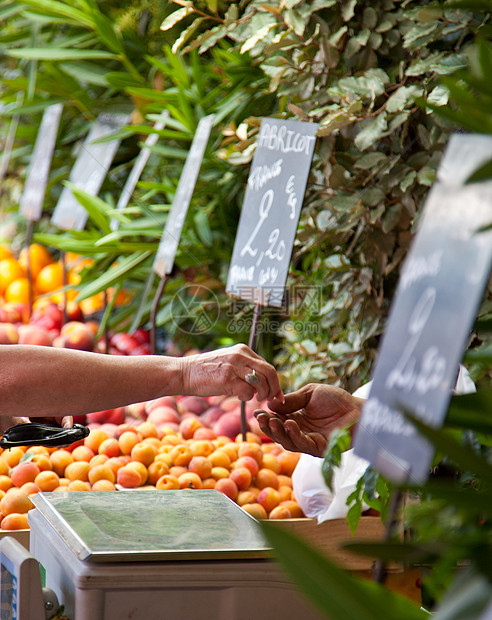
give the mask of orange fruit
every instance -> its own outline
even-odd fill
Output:
[[[98,429],[92,429],[89,434],[84,440],[84,445],[90,449],[94,454],[97,453],[100,445],[104,440],[108,439],[108,434],[102,430]]]
[[[41,269],[35,281],[37,287],[41,293],[50,293],[62,287],[63,285],[63,268],[61,263],[58,262],[47,265]]]
[[[20,460],[24,455],[24,450],[20,447],[12,447],[14,448],[9,448],[3,451],[0,457],[6,461],[10,468],[12,468],[20,462]]]
[[[139,473],[141,479],[141,483],[139,484],[143,485],[147,482],[148,476],[148,471],[146,466],[142,463],[138,461],[131,461],[126,467],[136,470],[138,474]]]
[[[180,488],[182,489],[187,488],[202,489],[202,480],[198,474],[191,472],[187,472],[182,474],[179,478]]]
[[[289,510],[286,506],[282,505],[278,505],[270,511],[269,516],[268,514],[269,519],[288,519],[292,518],[291,512]]]
[[[90,484],[87,482],[79,480],[75,480],[71,482],[70,482],[68,486],[63,490],[74,491],[90,491],[91,489]]]
[[[141,442],[139,442],[132,448],[131,455],[132,460],[140,463],[147,467],[154,461],[155,457],[158,453],[157,449],[155,446]]]
[[[242,509],[255,518],[259,520],[267,518],[267,513],[265,509],[258,503],[249,503],[242,506]]]
[[[7,258],[0,261],[0,295],[4,295],[6,290],[11,283],[17,279],[26,277],[25,269],[13,258]]]
[[[29,282],[27,278],[18,278],[10,283],[7,287],[4,293],[5,301],[10,302],[16,302],[25,304],[29,304],[30,287]]]
[[[8,247],[3,245],[0,245],[0,261],[5,259],[12,258],[13,258],[13,254],[12,253]]]
[[[266,468],[261,468],[258,472],[255,477],[255,484],[258,488],[262,489],[266,487],[270,487],[274,489],[278,489],[279,483],[277,474],[270,469]]]
[[[159,479],[155,485],[158,490],[175,490],[180,488],[180,484],[178,478],[174,476],[169,474],[165,474]]]
[[[52,491],[60,485],[59,476],[55,472],[46,470],[40,472],[36,477],[34,481],[41,491]]]
[[[3,518],[1,522],[0,526],[2,530],[18,530],[29,529],[28,521],[28,517],[27,513],[22,514],[18,513],[11,513]]]
[[[101,479],[97,481],[92,485],[92,491],[112,491],[116,490],[116,488],[114,484],[108,480],[102,479]]]
[[[117,475],[117,482],[121,487],[126,488],[138,488],[141,484],[141,477],[139,472],[134,468],[128,466],[124,466],[118,470]]]
[[[0,501],[0,510],[4,516],[13,513],[26,513],[34,507],[34,506],[29,497],[22,489],[13,488],[8,490],[4,497]]]
[[[89,483],[93,484],[101,480],[106,480],[112,483],[115,481],[115,476],[112,470],[108,465],[102,464],[91,468],[88,474]]]
[[[60,477],[64,475],[65,468],[73,462],[72,454],[69,451],[62,449],[53,452],[49,457],[52,468],[53,471],[57,473]]]
[[[50,252],[42,245],[35,243],[30,245],[29,249],[23,248],[20,253],[18,263],[27,271],[28,259],[29,261],[32,279],[35,280],[42,269],[46,266],[53,262]]]
[[[13,483],[16,487],[20,487],[29,482],[33,482],[40,471],[39,467],[34,463],[27,461],[20,463],[14,467],[10,475],[11,479]]]

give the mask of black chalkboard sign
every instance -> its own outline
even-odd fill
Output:
[[[71,171],[69,180],[80,189],[94,196],[98,193],[115,155],[120,143],[120,139],[94,144],[96,140],[109,136],[129,121],[129,115],[125,114],[105,112],[100,114],[92,126],[82,146],[76,161]],[[87,211],[77,200],[69,187],[64,187],[56,206],[51,220],[54,225],[61,229],[82,231],[85,226],[88,215]]]
[[[171,273],[183,226],[194,189],[214,120],[214,115],[212,114],[201,119],[198,125],[180,178],[171,209],[169,213],[153,266],[154,271],[162,278],[167,274]]]
[[[407,409],[432,427],[442,426],[457,377],[459,364],[463,355],[491,267],[492,255],[492,231],[480,231],[481,227],[492,224],[492,181],[464,185],[469,175],[492,157],[492,137],[459,134],[452,136],[442,161],[436,182],[427,199],[419,229],[403,267],[375,368],[373,383],[358,426],[354,448],[356,454],[370,461],[383,475],[396,482],[408,480],[419,483],[426,480],[434,449],[402,414]]]
[[[262,120],[255,153],[251,167],[228,276],[226,291],[230,294],[262,305],[281,306],[295,237],[316,139],[317,124],[295,121],[266,118]]]
[[[49,106],[45,109],[37,136],[30,163],[28,175],[20,201],[20,214],[29,221],[37,221],[41,218],[44,198],[48,181],[50,167],[62,112],[63,105],[59,103]]]

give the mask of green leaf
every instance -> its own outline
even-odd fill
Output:
[[[108,216],[108,211],[112,208],[101,199],[86,192],[67,180],[64,184],[70,188],[72,192],[79,202],[86,210],[88,213],[90,218],[103,234],[107,234],[111,232],[110,220]]]
[[[373,145],[382,137],[383,137],[387,129],[386,115],[384,113],[380,113],[375,118],[363,123],[363,127],[355,138],[354,142],[357,148],[362,151]]]
[[[491,160],[482,165],[471,174],[467,179],[465,183],[470,183],[479,182],[492,179],[492,158]]]
[[[492,390],[488,389],[481,389],[475,393],[462,395],[452,397],[445,421],[446,426],[459,428],[492,434],[492,418],[490,414],[492,410]]]
[[[427,617],[417,606],[406,598],[390,591],[378,584],[356,579],[338,567],[317,551],[279,525],[264,521],[261,527],[283,569],[322,612],[332,620],[345,620],[352,618],[359,620],[381,620],[381,610],[384,609],[385,618],[405,618],[405,620],[419,620]]]
[[[116,55],[110,52],[102,50],[89,50],[73,49],[50,47],[45,48],[23,48],[14,50],[10,50],[6,52],[9,56],[30,60],[52,60],[56,61],[67,60],[73,60],[118,59]]]
[[[468,620],[486,620],[490,615],[490,602],[492,599],[492,588],[489,580],[484,576],[476,572],[474,568],[458,571],[456,577],[440,603],[436,612],[433,616],[434,620],[462,620],[465,618]]]
[[[188,2],[186,6],[175,11],[168,16],[160,25],[160,29],[164,31],[170,29],[180,21],[184,19],[189,15],[195,12],[192,2]]]

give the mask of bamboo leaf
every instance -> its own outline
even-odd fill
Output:
[[[102,200],[96,196],[91,195],[70,182],[66,181],[65,185],[70,188],[72,192],[82,206],[85,208],[88,213],[90,218],[99,229],[101,231],[105,234],[107,234],[111,232],[110,220],[108,214],[110,207]]]

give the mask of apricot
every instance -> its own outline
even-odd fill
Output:
[[[92,491],[112,491],[116,490],[116,488],[114,484],[108,480],[102,479],[101,479],[97,481],[92,485]]]
[[[265,509],[258,503],[249,503],[242,506],[242,509],[255,518],[259,520],[267,519],[267,513]]]
[[[120,447],[121,454],[131,454],[133,448],[141,441],[137,434],[130,431],[126,431],[121,434],[118,440]]]
[[[171,457],[169,453],[164,452],[162,453],[158,453],[154,459],[154,463],[158,462],[162,462],[166,464],[169,468],[171,466],[172,462],[172,461]]]
[[[163,446],[168,445],[174,446],[182,444],[182,438],[181,438],[176,435],[171,434],[167,434],[161,438],[161,442]]]
[[[45,470],[51,471],[51,462],[48,455],[42,454],[38,454],[34,455],[31,461],[33,463],[38,467],[40,471],[47,471]]]
[[[20,487],[29,482],[34,482],[34,480],[39,473],[40,472],[39,468],[36,464],[29,461],[24,461],[26,462],[21,462],[13,468],[11,472],[10,477],[13,483],[16,487]]]
[[[294,500],[288,500],[280,502],[279,506],[286,506],[291,514],[291,518],[302,518],[305,516],[301,508],[298,503]]]
[[[27,513],[12,513],[2,518],[0,525],[1,530],[11,530],[9,531],[18,530],[29,529],[28,521],[28,517]]]
[[[257,462],[259,467],[261,468],[263,463],[263,452],[261,446],[257,444],[245,442],[240,444],[238,448],[238,458],[248,456],[254,458]]]
[[[170,454],[171,456],[172,463],[179,466],[187,466],[193,457],[193,454],[189,445],[181,444],[174,447]]]
[[[59,485],[62,486],[68,486],[68,485],[70,482],[69,478],[61,477],[59,479]]]
[[[255,484],[260,490],[266,487],[271,487],[278,490],[279,484],[277,474],[270,469],[266,468],[261,468],[258,472],[255,477]]]
[[[280,467],[280,474],[285,475],[291,477],[300,457],[300,453],[296,453],[288,451],[282,451],[277,457]]]
[[[98,449],[98,454],[104,454],[111,458],[114,457],[118,457],[121,453],[118,439],[114,438],[109,438],[102,441]]]
[[[216,484],[216,480],[214,478],[210,477],[205,479],[202,481],[202,488],[205,489],[214,489]]]
[[[259,466],[257,460],[251,456],[241,456],[234,462],[233,467],[234,469],[239,468],[247,468],[250,472],[252,477],[256,476],[259,470]]]
[[[229,469],[231,466],[231,461],[229,457],[226,452],[218,449],[216,449],[209,457],[211,462],[214,467],[223,467]]]
[[[72,457],[74,461],[84,461],[88,462],[95,456],[95,452],[86,445],[79,445],[73,449],[72,453]]]
[[[30,446],[27,450],[26,455],[33,455],[42,454],[44,455],[49,456],[50,453],[48,448],[44,446]]]
[[[263,467],[271,470],[277,474],[279,474],[281,469],[280,464],[276,456],[270,453],[268,453],[263,455]]]
[[[220,467],[213,467],[211,471],[211,477],[217,480],[225,478],[229,478],[229,474],[230,472],[226,468]]]
[[[92,485],[100,480],[106,480],[112,483],[115,481],[115,476],[111,468],[105,464],[101,464],[93,467],[89,470],[88,475],[88,480]]]
[[[261,440],[259,436],[252,432],[248,431],[246,434],[246,442],[249,443],[257,444],[261,445]],[[242,433],[240,433],[236,435],[235,440],[237,443],[244,443]]]
[[[41,491],[52,491],[60,485],[59,476],[53,471],[46,470],[39,473],[36,477],[34,483],[39,487]]]
[[[288,519],[292,518],[291,512],[289,510],[286,506],[279,505],[277,506],[271,510],[268,516],[269,519]]]
[[[17,488],[11,488],[0,501],[0,511],[4,516],[14,513],[26,513],[34,507],[34,506],[26,492]]]
[[[40,489],[34,482],[28,482],[26,483],[20,487],[20,489],[29,495],[32,495],[37,493],[41,490]]]
[[[72,481],[80,480],[81,481],[88,481],[88,474],[90,467],[89,463],[86,461],[74,461],[73,463],[69,464],[66,468],[64,473],[65,477]]]
[[[121,468],[128,463],[123,461],[122,457],[112,457],[107,460],[105,464],[109,467],[110,467],[116,477],[118,471]]]
[[[141,485],[143,485],[147,482],[148,476],[148,472],[147,468],[142,462],[136,461],[131,461],[125,466],[135,469],[140,475],[141,481]]]
[[[106,432],[100,429],[92,429],[89,434],[84,440],[84,445],[90,449],[94,454],[97,453],[100,445],[103,441],[109,438]]]
[[[162,445],[161,441],[157,438],[153,437],[147,437],[142,440],[143,445],[144,444],[148,444],[153,446],[159,451],[162,446]]]
[[[6,449],[1,453],[0,458],[4,460],[10,468],[12,468],[19,464],[20,460],[24,455],[24,450],[20,447],[14,447]]]
[[[73,492],[79,492],[90,491],[91,489],[90,485],[88,482],[80,480],[72,480],[66,489],[67,490]]]
[[[278,475],[279,486],[287,486],[291,488],[292,489],[293,487],[292,478],[289,476],[281,474]]]
[[[3,491],[7,491],[14,486],[12,481],[9,476],[5,475],[0,475],[0,490]]]
[[[192,439],[195,433],[199,428],[203,427],[203,423],[199,419],[195,417],[187,417],[179,422],[179,431],[183,439]]]
[[[286,486],[279,486],[278,490],[280,501],[281,502],[289,500],[293,499],[292,498],[292,490],[290,487]]]
[[[169,468],[169,473],[174,476],[178,478],[179,478],[179,476],[188,471],[187,467],[183,466],[173,466]]]
[[[218,448],[228,444],[231,443],[231,439],[228,437],[224,435],[219,435],[215,438],[217,439],[212,440],[217,449]]]
[[[8,475],[10,470],[10,468],[5,459],[0,458],[0,475]]]
[[[69,464],[73,462],[73,456],[69,451],[62,449],[53,452],[49,457],[50,462],[52,470],[60,476],[60,477],[64,475],[64,471]]]
[[[202,456],[206,457],[210,455],[215,451],[215,447],[211,440],[207,440],[203,439],[204,440],[192,440],[189,445],[193,456]]]
[[[249,504],[257,502],[256,501],[256,495],[253,493],[249,491],[240,491],[236,499],[236,503],[240,506],[244,506],[245,504]]]
[[[136,461],[142,464],[147,467],[153,462],[158,452],[156,447],[147,443],[139,442],[132,449],[131,453],[131,457],[132,461]]]
[[[198,474],[191,472],[186,472],[181,475],[178,479],[181,489],[187,488],[202,489],[202,480]]]
[[[211,476],[213,466],[211,460],[205,456],[194,456],[188,464],[188,468],[189,472],[196,473],[200,478],[202,480]]]
[[[128,466],[124,466],[118,470],[116,480],[119,485],[124,488],[138,488],[141,484],[141,477],[139,472],[134,468]]]
[[[165,474],[157,481],[155,485],[158,490],[175,490],[180,488],[180,483],[178,478],[174,476],[169,474]]]
[[[157,481],[163,476],[169,473],[169,468],[168,464],[161,460],[155,460],[148,468],[148,482],[153,485],[156,485]]]
[[[96,454],[89,462],[91,468],[96,467],[96,466],[106,464],[109,459],[109,457],[105,454]],[[118,457],[114,457],[112,458],[116,458]]]
[[[234,462],[238,457],[239,449],[240,449],[239,445],[229,441],[230,442],[224,445],[217,449],[224,451],[228,456],[231,462]]]
[[[263,506],[269,514],[280,502],[280,498],[278,490],[268,486],[261,489],[261,490],[257,497],[257,502]]]
[[[234,501],[238,495],[238,490],[237,486],[234,481],[229,478],[222,478],[217,480],[216,484],[215,489],[219,491]]]
[[[153,437],[158,438],[158,433],[156,427],[152,423],[148,422],[144,422],[136,427],[138,432],[142,438]]]
[[[229,478],[235,482],[239,490],[243,491],[249,488],[251,484],[252,480],[252,476],[250,470],[245,467],[239,467],[232,470],[229,475]]]

